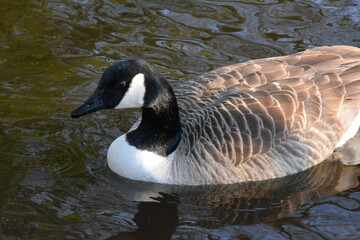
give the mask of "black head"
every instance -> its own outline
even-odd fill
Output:
[[[127,60],[113,65],[106,69],[102,76],[97,88],[92,96],[81,106],[72,112],[71,117],[76,118],[103,109],[126,108],[142,107],[144,103],[145,93],[146,88],[145,79],[151,77],[156,71],[151,65],[144,61],[140,60]]]

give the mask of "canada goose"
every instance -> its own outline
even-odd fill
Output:
[[[142,116],[127,133],[119,137],[110,145],[107,156],[109,168],[119,175],[135,180],[180,185],[225,184],[248,181],[257,181],[281,177],[299,172],[317,164],[328,157],[333,151],[355,135],[360,125],[360,48],[348,46],[324,46],[291,55],[254,60],[219,68],[200,76],[195,80],[186,82],[173,90],[165,79],[148,63],[142,60],[127,60],[110,66],[103,74],[95,93],[81,106],[71,113],[74,118],[103,109],[142,108]]]

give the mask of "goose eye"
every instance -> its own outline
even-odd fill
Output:
[[[119,81],[116,85],[116,88],[119,88],[120,89],[125,87],[126,86],[126,82],[124,81],[120,82]]]

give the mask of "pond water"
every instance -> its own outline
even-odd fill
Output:
[[[261,182],[212,187],[179,187],[135,182],[115,176],[106,166],[106,152],[111,141],[128,130],[140,115],[138,110],[104,111],[78,119],[71,119],[69,114],[93,92],[103,71],[111,64],[123,59],[136,58],[148,60],[176,87],[189,79],[218,67],[246,60],[294,53],[315,46],[341,44],[360,46],[360,2],[355,0],[311,1],[260,0],[256,1],[171,1],[157,0],[149,1],[101,0],[0,0],[0,239],[262,239],[360,239],[360,191],[359,186],[360,134],[326,161],[302,173],[280,179]]]

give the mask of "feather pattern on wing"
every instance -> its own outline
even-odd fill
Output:
[[[174,90],[178,103],[182,128],[182,137],[174,159],[173,176],[183,184],[188,179],[187,184],[200,184],[231,183],[243,181],[255,181],[284,176],[298,172],[318,163],[330,155],[359,112],[360,106],[360,49],[347,46],[334,46],[332,47],[320,47],[293,55],[255,60],[223,67],[205,74],[193,81],[186,82]],[[204,176],[200,180],[197,176]]]

